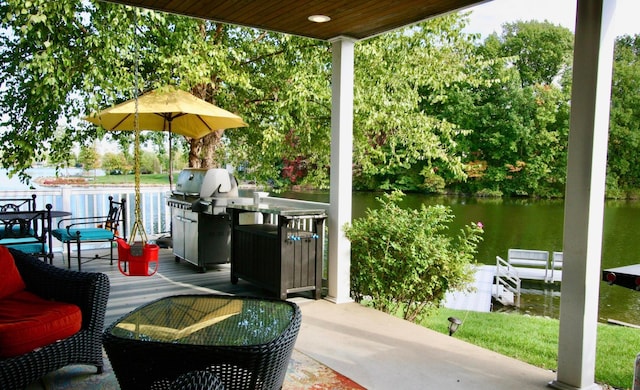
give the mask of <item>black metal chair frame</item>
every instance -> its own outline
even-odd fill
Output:
[[[28,291],[46,299],[66,302],[78,305],[82,313],[82,328],[75,335],[19,356],[0,360],[0,389],[17,389],[24,388],[48,373],[72,364],[86,364],[95,366],[99,375],[103,370],[102,340],[101,340],[110,285],[107,275],[100,273],[91,273],[66,270],[45,263],[34,257],[13,249],[9,249],[14,258],[16,265]]]
[[[7,212],[30,211],[36,211],[36,194],[32,194],[30,198],[0,198],[0,212]]]
[[[68,236],[72,238],[63,242],[67,245],[68,268],[71,268],[71,244],[75,242],[77,255],[78,270],[81,270],[82,259],[89,261],[104,257],[96,254],[92,257],[82,257],[81,252],[81,243],[110,242],[110,251],[109,256],[111,265],[113,265],[114,254],[113,256],[115,239],[119,237],[126,240],[127,236],[126,225],[126,199],[122,198],[120,202],[114,200],[113,196],[109,196],[109,210],[107,216],[101,216],[69,218],[63,218],[58,223],[58,229],[66,228]],[[83,239],[81,229],[89,227],[100,227],[107,230],[111,230],[114,233],[112,238],[107,240],[103,239]]]
[[[53,258],[52,241],[50,231],[52,224],[51,214],[52,204],[47,204],[44,210],[21,210],[11,207],[3,210],[0,219],[0,244],[9,247],[14,247],[24,245],[36,245],[41,249],[37,252],[31,253],[51,263]],[[32,199],[35,205],[35,194]]]

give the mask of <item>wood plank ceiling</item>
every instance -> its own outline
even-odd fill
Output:
[[[189,16],[225,23],[280,32],[323,40],[344,36],[356,39],[363,39],[424,20],[433,17],[481,3],[488,0],[207,0],[107,0],[113,2]],[[330,21],[323,23],[315,23],[308,20],[310,15],[325,15],[331,17]]]

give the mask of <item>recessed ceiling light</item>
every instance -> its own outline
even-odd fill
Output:
[[[332,19],[328,16],[324,15],[312,15],[308,17],[308,20],[317,23],[322,23],[330,21]]]

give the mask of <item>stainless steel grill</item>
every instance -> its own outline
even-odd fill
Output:
[[[201,272],[206,271],[207,264],[217,264],[230,262],[230,219],[225,206],[231,202],[245,204],[252,200],[248,198],[239,198],[237,182],[231,173],[223,169],[201,169],[189,168],[181,171],[176,182],[176,187],[167,201],[167,205],[171,208],[172,247],[176,261],[184,260],[197,266]]]

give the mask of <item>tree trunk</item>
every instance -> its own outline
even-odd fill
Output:
[[[202,167],[207,168],[215,168],[220,167],[220,163],[222,160],[220,157],[223,152],[221,142],[221,137],[225,130],[217,130],[202,138],[202,144],[203,148],[201,157]]]
[[[189,139],[190,150],[189,153],[189,167],[196,168],[216,168],[220,166],[221,156],[223,152],[221,147],[221,137],[225,130],[217,130],[200,139]]]
[[[187,138],[189,143],[190,148],[189,149],[188,166],[192,168],[200,168],[201,164],[200,155],[202,147],[202,143],[201,139]]]
[[[223,161],[222,157],[223,149],[221,146],[221,140],[224,129],[215,130],[211,133],[200,139],[188,139],[190,147],[188,164],[189,162],[189,167],[198,168],[216,168],[220,166],[220,162]],[[200,84],[193,87],[190,91],[193,95],[211,103],[215,104],[212,97],[214,94],[212,90],[214,86],[207,84]]]

